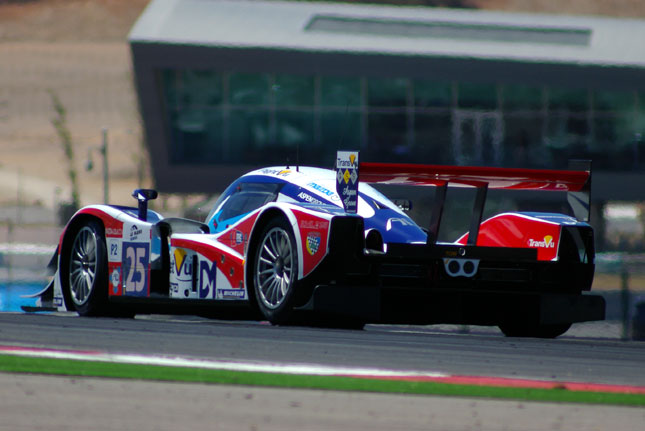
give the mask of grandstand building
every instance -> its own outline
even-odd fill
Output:
[[[565,168],[570,158],[591,158],[594,163],[593,199],[601,203],[610,200],[642,200],[645,192],[645,20],[594,17],[554,16],[469,10],[281,1],[256,1],[152,0],[129,34],[139,101],[156,187],[165,192],[212,192],[220,190],[239,174],[251,168],[273,164],[295,163],[331,166],[336,149],[361,149],[361,160],[547,168]]]

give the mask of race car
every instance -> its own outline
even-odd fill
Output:
[[[42,295],[42,306],[77,312],[81,316],[121,315],[156,312],[205,314],[212,317],[267,320],[273,324],[301,323],[360,328],[367,323],[422,324],[446,323],[499,326],[506,336],[557,337],[575,322],[604,319],[604,298],[582,293],[591,289],[594,271],[594,232],[588,222],[591,173],[588,164],[576,170],[542,170],[359,162],[359,152],[338,151],[335,170],[310,167],[272,167],[255,170],[237,179],[221,194],[204,221],[164,217],[148,208],[148,202],[158,196],[156,190],[135,189],[138,208],[96,204],[82,208],[68,221],[50,265],[55,277]],[[481,221],[488,189],[560,191],[568,193],[575,215],[531,212],[505,212]],[[449,186],[475,188],[476,194],[468,232],[448,243],[437,238]],[[404,210],[377,190],[371,183],[432,187],[434,191],[429,226],[419,226]]]

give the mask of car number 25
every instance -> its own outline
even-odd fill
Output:
[[[123,280],[124,294],[135,296],[147,296],[148,292],[148,278],[149,256],[149,244],[137,242],[124,242],[122,250],[124,279]]]

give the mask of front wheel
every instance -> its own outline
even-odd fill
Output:
[[[89,220],[78,230],[69,252],[67,281],[66,279],[68,298],[80,316],[96,316],[104,314],[107,304],[107,255],[102,225],[98,221]]]
[[[265,226],[260,237],[257,248],[254,254],[252,263],[253,273],[253,285],[258,307],[265,318],[273,324],[283,324],[288,322],[293,310],[296,296],[298,269],[298,262],[297,247],[292,229],[288,222],[282,217],[275,217]]]

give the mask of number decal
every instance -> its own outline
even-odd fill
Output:
[[[137,296],[148,296],[148,279],[149,257],[149,244],[145,243],[128,242],[124,242],[122,254],[123,258],[123,281],[124,295]]]
[[[113,263],[121,263],[122,259],[121,251],[122,249],[121,243],[121,239],[117,238],[106,238],[108,253],[108,262]]]

